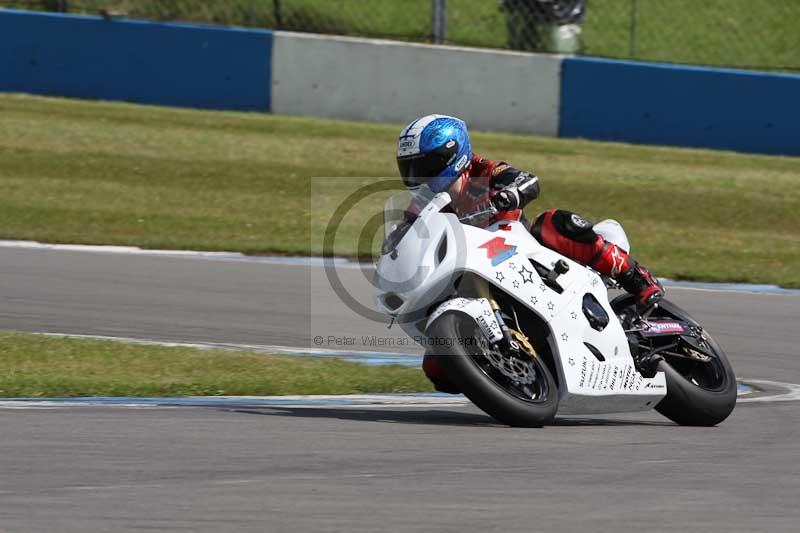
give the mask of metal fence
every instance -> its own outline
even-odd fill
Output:
[[[70,12],[99,13],[114,16],[237,25],[308,32],[375,37],[402,40],[546,52],[574,53],[607,57],[777,70],[800,70],[800,0],[376,0],[0,0],[0,6]]]

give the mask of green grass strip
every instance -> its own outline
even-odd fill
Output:
[[[257,114],[199,111],[9,95],[0,95],[0,238],[69,243],[133,245],[152,248],[242,251],[246,253],[321,254],[323,234],[333,212],[355,185],[366,185],[379,176],[396,176],[395,144],[400,125],[383,125]],[[476,132],[472,142],[477,153],[535,171],[541,177],[542,197],[527,209],[527,216],[555,207],[577,211],[592,219],[615,218],[626,227],[635,256],[660,276],[705,281],[773,283],[788,287],[800,286],[800,158],[762,156],[727,152],[642,146]],[[345,219],[336,242],[336,254],[368,256],[376,251],[375,240],[359,243],[360,231],[381,206],[377,202]],[[310,185],[314,176],[350,177],[345,188],[340,180],[329,179]]]
[[[369,366],[332,359],[267,355],[244,351],[206,350],[192,348],[129,344],[113,341],[51,337],[33,334],[0,333],[0,397],[159,396],[184,396],[330,394],[383,393],[432,391],[432,387],[420,369],[397,366]]]

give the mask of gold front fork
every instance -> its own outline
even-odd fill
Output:
[[[500,310],[499,305],[491,294],[488,282],[484,279],[472,275],[471,280],[476,293],[481,298],[486,298],[489,302],[492,309],[496,312]],[[532,358],[536,358],[536,353],[529,340],[523,333],[507,326],[503,325],[504,335],[509,335],[523,346]]]

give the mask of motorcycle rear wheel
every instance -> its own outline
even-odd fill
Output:
[[[660,413],[678,424],[690,426],[714,426],[725,420],[732,412],[735,406],[737,397],[737,385],[734,372],[725,354],[713,338],[706,334],[706,343],[716,357],[714,373],[718,374],[719,382],[713,383],[702,375],[710,372],[700,372],[680,367],[680,361],[662,360],[658,365],[658,370],[665,372],[668,395],[654,408]]]
[[[446,376],[477,406],[500,422],[516,427],[540,427],[553,421],[558,408],[558,388],[550,371],[540,358],[534,357],[528,361],[489,350],[488,343],[475,322],[466,314],[455,312],[446,312],[436,319],[427,330],[428,337],[433,341],[430,349]],[[517,371],[524,380],[516,381],[507,375]],[[505,357],[508,361],[503,361],[500,357]]]
[[[707,350],[716,356],[708,363],[699,363],[687,359],[666,356],[657,366],[657,370],[665,372],[667,395],[654,408],[664,416],[681,425],[692,426],[714,426],[725,420],[732,412],[735,406],[737,397],[737,385],[735,373],[724,351],[705,329],[703,341]],[[653,313],[652,318],[678,319],[700,327],[698,322],[679,306],[665,299],[661,301]],[[634,301],[630,295],[624,295],[614,300],[612,306],[618,313],[627,307],[632,308]]]

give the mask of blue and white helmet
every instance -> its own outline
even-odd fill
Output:
[[[468,168],[472,158],[472,147],[465,122],[455,117],[434,114],[425,116],[417,119],[404,128],[399,137],[397,148],[397,164],[406,187],[416,187],[426,183],[434,193],[443,192]]]

